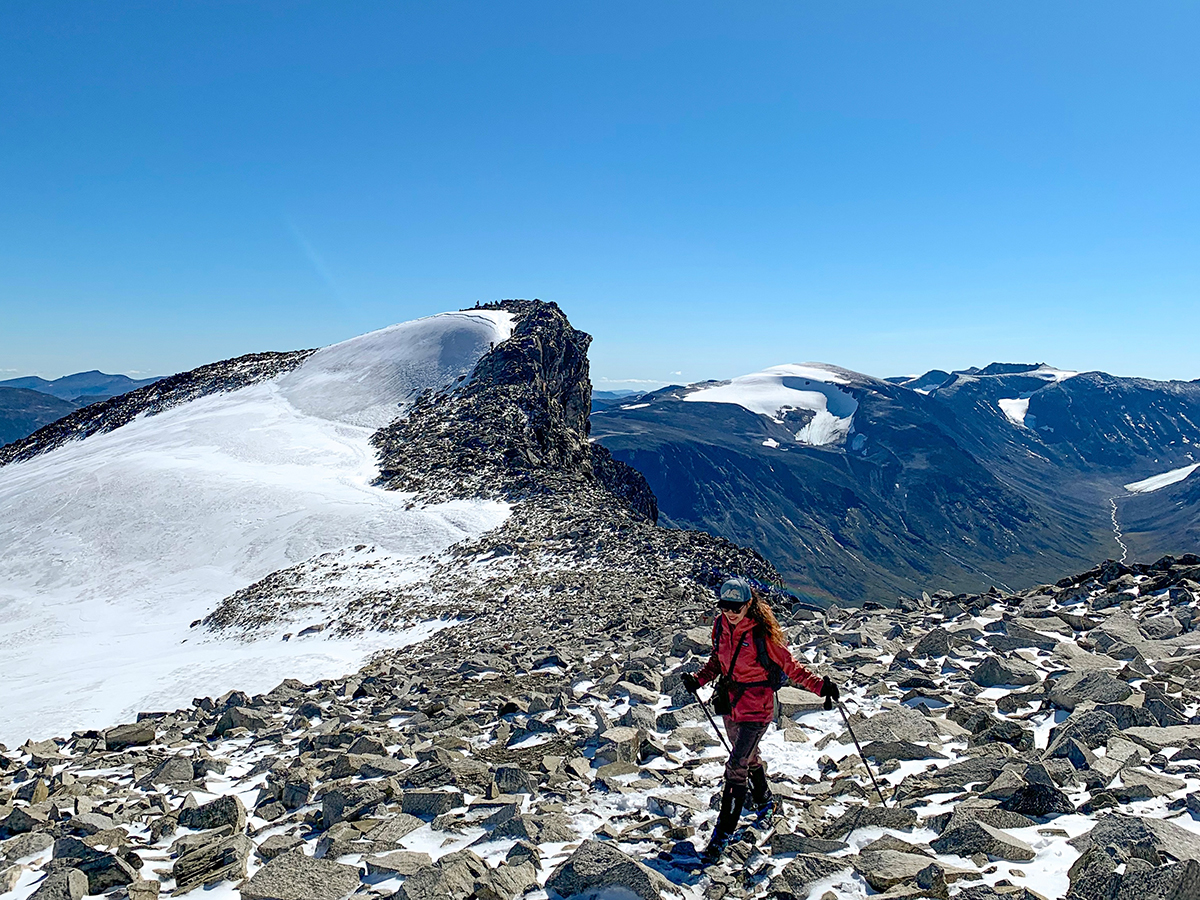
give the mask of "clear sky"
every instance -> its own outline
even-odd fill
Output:
[[[777,363],[819,360],[882,376],[1008,360],[1161,378],[1200,378],[1200,5],[1189,2],[642,2],[70,2],[6,0],[0,16],[0,378],[88,369],[162,375],[244,352],[323,345],[396,322],[504,296],[552,299],[593,336],[593,375],[598,388],[733,376]]]

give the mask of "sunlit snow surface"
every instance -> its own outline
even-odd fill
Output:
[[[683,399],[689,402],[706,402],[734,404],[779,422],[787,410],[810,410],[815,416],[794,436],[798,442],[819,446],[836,443],[844,439],[850,429],[858,404],[852,395],[836,386],[847,382],[841,375],[817,364],[789,364],[769,368],[761,372],[734,378],[729,383],[701,389],[687,394]]]
[[[1184,480],[1199,468],[1200,464],[1191,464],[1139,481],[1123,485],[1126,490],[1135,493],[1145,493],[1152,492]]]
[[[273,381],[206,397],[0,470],[0,740],[9,744],[129,720],[139,711],[186,707],[193,697],[231,690],[266,691],[286,677],[314,680],[351,671],[373,650],[421,639],[445,623],[429,622],[412,631],[346,641],[314,636],[283,642],[279,633],[254,644],[208,638],[190,624],[231,593],[281,568],[339,548],[373,544],[381,554],[413,560],[500,525],[507,514],[506,504],[465,500],[409,509],[410,496],[370,486],[377,471],[369,424],[391,419],[382,413],[427,388],[445,387],[512,330],[507,313],[449,313],[377,332],[316,353],[298,369]],[[346,398],[344,414],[336,409],[339,395]]]
[[[1024,426],[1029,404],[1029,397],[1022,398],[1002,399],[997,401],[999,407],[1009,421],[1018,426]]]

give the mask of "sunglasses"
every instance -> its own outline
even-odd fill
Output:
[[[744,611],[749,605],[749,601],[744,602],[740,601],[723,600],[719,600],[717,604],[719,608],[725,611],[736,612]]]

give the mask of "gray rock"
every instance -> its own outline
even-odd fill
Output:
[[[138,786],[144,790],[149,789],[157,785],[169,785],[190,784],[194,779],[194,769],[191,760],[178,756],[170,756],[161,762],[154,770],[139,781]]]
[[[588,839],[580,845],[569,858],[556,868],[546,883],[547,890],[565,898],[596,892],[606,888],[622,888],[643,900],[661,900],[661,891],[668,885],[663,877],[625,854],[614,845]]]
[[[495,782],[501,793],[508,794],[526,793],[532,794],[537,792],[537,782],[535,778],[519,767],[509,765],[497,767],[494,778]]]
[[[1072,710],[1081,703],[1089,700],[1099,704],[1118,703],[1130,697],[1133,692],[1131,687],[1124,681],[1105,671],[1093,671],[1091,672],[1072,672],[1062,676],[1053,682],[1049,694],[1051,701],[1062,708]]]
[[[74,868],[66,868],[53,871],[44,879],[30,896],[29,900],[81,900],[88,892],[88,877],[81,871]]]
[[[364,860],[369,875],[380,875],[384,877],[407,876],[414,874],[421,868],[432,866],[432,858],[426,853],[403,850],[397,850],[381,855],[369,856]]]
[[[272,859],[240,888],[242,900],[339,900],[357,889],[360,882],[359,868],[324,859],[313,859],[297,849]]]
[[[117,726],[102,732],[108,750],[120,750],[132,746],[143,746],[153,743],[156,737],[156,731],[153,721],[146,720],[142,722]]]
[[[840,838],[852,830],[864,827],[874,827],[904,829],[913,827],[916,822],[916,814],[912,809],[900,807],[858,806],[848,810],[824,829],[825,838]]]
[[[68,837],[56,840],[53,849],[52,869],[75,868],[83,872],[88,880],[88,894],[102,894],[110,888],[129,884],[137,878],[137,873],[126,861],[112,854],[92,848],[77,839]]]
[[[834,853],[847,848],[848,844],[841,841],[825,840],[788,832],[777,831],[772,835],[770,843],[772,854],[776,856],[793,853],[817,855]]]
[[[224,712],[215,726],[214,733],[218,735],[224,735],[236,728],[245,728],[252,731],[265,730],[271,721],[263,714],[253,709],[242,707],[231,707]]]
[[[895,850],[880,850],[861,853],[857,856],[846,859],[862,877],[877,891],[886,891],[897,885],[915,880],[917,875],[931,865],[931,858],[922,854],[913,854]],[[941,864],[944,879],[948,882],[953,882],[966,875],[971,873],[967,870]]]
[[[979,821],[975,821],[948,830],[930,844],[936,852],[969,857],[977,853],[983,853],[991,857],[1012,861],[1028,861],[1035,857],[1035,851],[1026,843],[998,829]]]
[[[1109,787],[1110,792],[1121,802],[1149,799],[1178,791],[1186,787],[1186,782],[1179,779],[1138,768],[1127,768],[1122,771],[1121,777],[1123,784],[1121,788]]]
[[[129,900],[155,900],[159,897],[161,885],[159,881],[155,880],[143,880],[139,879],[129,884],[126,889]]]
[[[1167,747],[1182,747],[1193,742],[1200,742],[1200,725],[1182,725],[1166,727],[1134,727],[1123,730],[1123,736],[1147,748],[1152,752],[1158,752]]]
[[[876,741],[893,743],[902,742],[937,741],[940,736],[934,723],[917,711],[904,707],[885,711],[853,724],[855,734],[861,743]],[[843,743],[849,743],[850,739],[847,734]]]
[[[824,701],[818,696],[809,691],[785,684],[777,693],[780,715],[785,718],[789,718],[797,714],[815,711],[821,708]]]
[[[259,844],[256,850],[257,855],[266,861],[270,861],[278,856],[304,846],[304,841],[296,835],[278,834],[269,837]]]
[[[789,862],[771,881],[769,887],[771,896],[785,900],[807,900],[812,885],[819,880],[844,870],[850,869],[852,865],[852,858],[831,858],[823,855],[801,854]]]
[[[53,838],[42,832],[21,834],[0,842],[0,860],[14,862],[43,852],[52,847],[54,842]]]
[[[423,826],[425,822],[411,814],[401,813],[386,819],[366,834],[367,839],[375,843],[397,844],[405,836]]]
[[[1126,870],[1115,892],[1114,900],[1197,900],[1200,896],[1200,863],[1191,859],[1145,870]]]
[[[383,793],[375,784],[362,783],[343,786],[326,792],[322,797],[322,810],[323,822],[326,828],[343,821],[353,821],[362,817],[385,800]]]
[[[1005,657],[991,656],[973,669],[970,680],[979,686],[987,688],[1005,685],[1030,685],[1039,683],[1041,679],[1040,673],[1033,665],[1018,657]]]
[[[464,802],[463,794],[458,791],[405,791],[401,798],[401,808],[404,813],[420,817],[430,817],[442,814],[456,808],[463,806]]]
[[[223,795],[210,802],[195,808],[181,810],[179,814],[179,823],[181,827],[199,830],[207,830],[228,827],[236,833],[244,831],[246,824],[246,810],[240,799],[234,795]]]
[[[1031,817],[1045,817],[1075,813],[1075,807],[1065,793],[1052,785],[1040,783],[1022,785],[1007,798],[1001,801],[1000,808]]]
[[[1148,640],[1161,640],[1175,637],[1181,634],[1183,629],[1178,619],[1168,614],[1164,614],[1141,621],[1139,628]]]
[[[226,880],[238,880],[245,877],[248,858],[254,848],[249,838],[243,834],[236,834],[191,851],[179,857],[172,866],[172,874],[176,883],[173,896],[184,894],[200,886]]]
[[[397,892],[392,895],[392,900],[467,900],[471,898],[491,898],[501,896],[497,890],[491,872],[485,862],[468,849],[445,855],[435,864],[421,868],[406,878]]]
[[[1119,813],[1108,813],[1100,816],[1091,830],[1069,841],[1082,855],[1092,848],[1097,848],[1122,859],[1134,854],[1145,856],[1164,850],[1177,860],[1190,859],[1200,861],[1200,836],[1164,819],[1146,818]]]
[[[950,651],[950,633],[941,627],[935,627],[920,639],[910,652],[914,658],[925,658],[940,657],[948,655]]]

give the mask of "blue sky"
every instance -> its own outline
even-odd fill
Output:
[[[593,336],[593,376],[598,388],[727,377],[788,361],[820,360],[883,376],[1015,359],[1159,378],[1200,378],[1200,117],[1197,66],[1200,7],[1189,3],[526,3],[9,2],[0,15],[0,378],[91,369],[159,375],[245,352],[322,345],[406,319],[506,296],[551,298]]]

